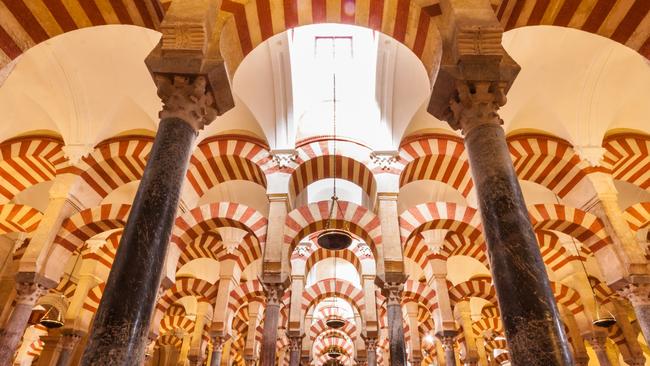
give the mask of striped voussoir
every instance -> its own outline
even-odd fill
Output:
[[[43,216],[41,212],[27,205],[6,203],[8,204],[0,204],[0,234],[17,233],[26,233],[34,231],[38,226]]]
[[[248,265],[258,259],[262,257],[262,251],[256,238],[251,234],[246,234],[242,241],[232,253],[228,252],[222,244],[221,236],[215,232],[208,232],[199,236],[190,243],[190,245],[186,246],[180,256],[177,266],[177,270],[193,260],[203,258],[209,258],[219,262],[228,260],[232,260],[236,262],[240,269],[244,270]]]
[[[156,305],[156,311],[159,312],[165,313],[170,306],[183,297],[188,296],[194,296],[199,301],[214,303],[217,293],[217,286],[214,285],[204,280],[193,278],[184,278],[177,279],[171,288],[167,289]]]
[[[590,282],[596,296],[597,301],[602,305],[604,305],[611,302],[612,298],[615,293],[603,282],[595,278],[596,277],[589,276]]]
[[[99,306],[103,293],[105,289],[106,283],[102,282],[91,289],[88,293],[84,301],[82,308],[92,314],[95,314]]]
[[[331,201],[323,201],[299,207],[288,213],[285,224],[284,242],[293,250],[300,240],[309,234],[325,229],[325,224],[328,220],[329,216]],[[342,212],[335,210],[334,220],[331,221],[333,228],[345,228],[344,223],[347,223],[351,232],[360,237],[373,248],[382,243],[380,221],[377,215],[366,208],[347,201],[339,201]]]
[[[83,260],[92,260],[96,261],[110,270],[112,266],[123,230],[117,229],[106,238],[106,244],[96,249],[90,249],[87,245],[82,248],[81,256]]]
[[[459,205],[455,203],[447,202],[432,202],[417,205],[403,212],[399,217],[401,242],[405,244],[415,235],[419,234],[420,232],[435,229],[445,229],[466,237],[471,241],[475,243],[483,243],[483,237],[480,229],[481,225],[479,216],[476,209]]]
[[[550,282],[551,288],[557,303],[566,307],[574,315],[584,311],[584,307],[581,300],[580,295],[577,291],[561,283],[557,282]]]
[[[337,346],[343,348],[341,359],[343,361],[354,356],[354,348],[352,342],[348,342],[345,338],[337,337],[332,336],[332,333],[336,334],[340,334],[340,332],[332,331],[328,331],[321,334],[317,337],[318,341],[314,343],[314,353],[319,356],[319,360],[326,361],[329,357],[327,354],[329,348],[333,346]]]
[[[266,178],[265,171],[271,168],[273,164],[268,149],[259,142],[239,139],[234,136],[219,136],[207,139],[201,142],[190,158],[190,163],[187,175],[187,180],[196,197],[201,197],[211,188],[221,183],[234,180],[244,180],[254,182],[266,188]]]
[[[503,335],[504,331],[503,325],[500,317],[482,317],[479,321],[473,322],[472,327],[473,333],[477,336],[482,335],[484,331],[490,330],[499,334]]]
[[[40,339],[39,339],[30,343],[27,353],[28,356],[33,358],[39,356],[44,348],[45,342]]]
[[[164,334],[159,337],[158,338],[156,342],[157,346],[172,346],[176,348],[180,348],[181,347],[183,343],[183,339],[179,338],[179,337],[176,332],[169,332],[171,333]]]
[[[579,209],[557,204],[539,204],[528,207],[531,222],[535,230],[552,230],[562,232],[577,239],[593,252],[595,252],[604,247],[611,244],[611,240],[606,231],[602,222],[597,216]]]
[[[438,308],[438,303],[434,300],[437,298],[435,292],[432,288],[425,284],[410,279],[405,282],[403,291],[402,296],[402,304],[411,301],[422,304],[431,312]]]
[[[128,183],[141,180],[153,143],[153,138],[146,136],[124,136],[104,141],[97,145],[91,154],[82,158],[77,167],[81,177],[96,194],[98,199],[104,198],[114,190]]]
[[[646,190],[650,189],[650,136],[638,134],[625,133],[606,136],[603,146],[606,150],[603,160],[604,165],[610,169],[615,179],[634,184],[641,188]],[[650,53],[650,45],[648,50]]]
[[[468,160],[462,140],[456,137],[444,135],[428,135],[408,142],[400,147],[399,156],[396,169],[401,172],[399,184],[402,187],[412,182],[423,180],[432,180],[445,183],[456,189],[460,193],[467,198],[473,187]]]
[[[318,156],[302,162],[291,174],[289,181],[289,194],[294,199],[311,184],[319,180],[330,178],[334,178],[346,180],[353,183],[362,188],[371,201],[376,193],[376,182],[373,174],[365,164],[348,157],[337,155],[327,155],[325,156]]]
[[[106,204],[86,209],[70,217],[64,221],[58,234],[54,239],[54,243],[71,253],[82,247],[85,241],[98,234],[111,230],[123,228],[130,212],[131,206],[126,204]]]
[[[508,352],[503,352],[494,357],[494,360],[497,364],[502,365],[510,361],[510,357]],[[505,348],[497,348],[500,349],[508,349],[504,347]]]
[[[575,260],[583,260],[589,253],[581,253],[575,256],[564,247],[561,244],[557,235],[552,232],[539,230],[536,233],[537,240],[539,244],[543,260],[547,267],[553,271],[557,271],[564,267],[566,264]],[[582,251],[589,249],[585,248]]]
[[[551,25],[567,27],[582,30],[602,36],[623,44],[638,52],[646,58],[650,58],[650,32],[646,15],[650,9],[650,2],[643,0],[502,0],[496,10],[497,17],[506,30],[524,26],[541,25]]]
[[[327,318],[322,318],[314,321],[309,329],[309,335],[311,340],[314,341],[317,336],[330,329],[326,323]],[[355,321],[346,321],[343,327],[339,328],[339,331],[346,334],[347,336],[352,337],[357,333],[358,329],[354,322]]]
[[[203,205],[195,208],[177,218],[172,233],[171,242],[178,246],[181,251],[194,240],[205,233],[214,232],[221,227],[232,227],[244,230],[255,236],[262,247],[264,245],[266,238],[267,219],[260,213],[254,209],[242,204],[227,202],[217,202]]]
[[[22,0],[1,0],[0,5],[0,60],[0,69],[31,47],[63,33],[87,27],[111,24],[121,24],[136,25],[152,29],[157,29],[163,17],[163,10],[158,0],[142,0],[138,1],[116,0],[98,3],[94,1],[80,0],[48,0],[44,1]]]
[[[551,136],[535,134],[524,134],[508,137],[508,146],[516,173],[519,179],[537,183],[549,189],[559,196],[564,197],[582,181],[590,170],[587,164],[575,152],[572,146],[567,141]]]
[[[191,334],[194,330],[195,322],[184,315],[166,315],[163,319],[160,324],[160,334],[163,334],[175,331],[178,329],[184,330],[186,332]]]
[[[482,298],[494,304],[497,304],[496,293],[490,276],[477,276],[472,279],[458,284],[449,290],[449,296],[452,306],[461,301],[469,300],[472,297],[477,297]]]
[[[67,162],[62,149],[63,141],[57,138],[41,136],[29,136],[16,138],[5,141],[0,144],[0,203],[8,203],[19,193],[37,184],[52,180],[58,172],[63,170]]]
[[[626,209],[623,214],[631,229],[635,231],[647,227],[650,222],[650,202],[643,202],[631,206]]]
[[[312,252],[306,260],[305,269],[305,275],[309,274],[313,266],[317,263],[325,259],[330,258],[337,258],[337,261],[341,260],[346,261],[352,264],[360,275],[362,272],[361,263],[359,259],[354,252],[348,249],[340,250],[328,250],[323,248],[319,248]]]
[[[257,280],[250,280],[240,284],[240,285],[232,290],[230,294],[230,298],[228,304],[228,309],[234,314],[243,306],[248,303],[257,301],[263,303],[265,302],[265,293],[261,282]]]
[[[358,288],[351,283],[344,280],[332,278],[321,280],[304,289],[302,301],[302,309],[306,312],[310,307],[315,305],[319,301],[326,298],[335,296],[347,300],[360,314],[364,314],[365,306],[364,295],[363,291]]]

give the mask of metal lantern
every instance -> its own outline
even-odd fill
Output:
[[[352,241],[352,236],[344,230],[336,229],[326,229],[317,237],[317,242],[319,246],[325,249],[332,250],[342,250],[347,248],[351,245]]]
[[[64,324],[62,315],[60,311],[53,306],[50,306],[43,316],[40,320],[39,323],[45,327],[49,329],[61,328]]]
[[[600,314],[600,307],[596,299],[596,319],[591,323],[595,326],[603,328],[609,328],[613,326],[616,322],[615,318],[612,314],[608,312],[608,315],[602,316]]]
[[[342,328],[345,324],[345,320],[339,317],[332,317],[326,320],[326,325],[330,328],[334,329],[338,329]]]
[[[335,359],[339,358],[342,354],[342,350],[338,347],[336,346],[332,346],[328,349],[327,354],[330,358]]]

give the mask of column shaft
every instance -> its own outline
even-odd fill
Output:
[[[75,348],[81,339],[83,335],[79,332],[69,331],[64,331],[61,338],[61,349],[56,366],[66,366],[70,365],[74,354]]]
[[[186,172],[196,132],[187,122],[177,118],[164,118],[160,123],[157,135],[131,210],[92,328],[88,344],[82,359],[82,365],[134,365],[142,363],[153,309],[157,295],[170,236],[177,210],[181,188]]]
[[[224,340],[222,337],[217,336],[213,338],[213,346],[210,364],[210,366],[219,366],[221,362],[222,354],[223,350]]]
[[[454,349],[454,336],[440,336],[440,340],[444,351],[445,362],[445,366],[456,366],[456,359]]]
[[[649,342],[650,338],[650,284],[629,284],[618,291],[620,295],[629,300],[633,308],[640,327],[646,342]]]
[[[569,348],[539,249],[530,221],[519,183],[512,164],[503,128],[496,123],[480,123],[465,133],[465,144],[469,157],[473,180],[476,188],[492,272],[510,352],[513,365],[572,365]]]
[[[260,357],[260,366],[274,366],[275,363],[278,326],[280,311],[280,300],[284,289],[282,284],[277,284],[266,284],[264,285],[267,301],[266,308],[264,314],[264,321],[263,334]]]
[[[302,346],[302,336],[298,336],[294,337],[289,337],[289,343],[290,357],[289,366],[300,366],[300,358],[301,354],[300,354]]]
[[[401,300],[403,288],[403,284],[391,283],[387,283],[385,289],[387,296],[387,311],[388,331],[390,358],[390,366],[405,366],[407,361],[407,356],[405,344],[405,340],[401,304]]]
[[[17,282],[16,287],[17,293],[16,304],[3,329],[0,333],[0,365],[10,365],[17,347],[24,332],[33,307],[41,296],[45,294],[46,290],[42,285],[32,282]]]
[[[377,366],[377,339],[375,338],[366,338],[365,340],[367,355],[367,366]]]

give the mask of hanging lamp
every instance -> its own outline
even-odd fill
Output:
[[[334,174],[333,185],[333,193],[331,198],[329,214],[325,225],[325,229],[318,235],[317,242],[320,247],[330,250],[342,250],[348,248],[352,242],[352,236],[348,233],[349,229],[347,222],[344,222],[344,229],[336,229],[333,222],[339,213],[343,216],[343,210],[341,209],[336,190],[337,159],[336,152],[336,141],[337,137],[336,132],[336,73],[333,73],[333,140],[333,154],[334,158],[333,169]]]
[[[40,324],[49,329],[54,329],[62,327],[64,324],[64,320],[63,315],[61,310],[57,309],[54,305],[50,305],[50,306],[44,314],[39,321]],[[72,268],[68,276],[67,281],[70,281],[72,274],[76,268],[81,254],[79,254],[76,258]],[[62,300],[65,301],[65,296],[62,292],[60,295]]]
[[[592,295],[595,305],[596,314],[595,315],[595,319],[591,322],[594,326],[602,328],[609,328],[613,326],[616,322],[615,317],[608,310],[607,315],[601,315],[600,306],[599,302],[596,295],[595,290],[591,282],[587,271],[584,262],[580,259],[581,266],[589,284]],[[576,253],[579,253],[579,250],[575,242],[575,239],[571,238]]]
[[[334,329],[338,329],[342,328],[345,324],[345,320],[339,314],[335,314],[327,319],[325,323],[330,328]],[[334,259],[334,281],[337,282],[337,257],[335,254]],[[338,308],[337,305],[337,301],[338,297],[336,292],[334,292],[334,308]]]

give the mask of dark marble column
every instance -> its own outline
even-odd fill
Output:
[[[289,341],[289,345],[290,357],[289,366],[300,366],[300,362],[302,343],[302,336],[288,336]]]
[[[365,343],[367,354],[367,366],[377,366],[377,339],[375,338],[365,338]]]
[[[639,325],[641,329],[646,342],[650,342],[650,284],[629,284],[623,288],[618,290],[618,293],[623,297],[629,300],[633,308]]]
[[[212,346],[213,346],[211,359],[210,364],[210,366],[218,366],[220,365],[222,356],[223,348],[225,341],[224,337],[218,336],[214,336],[212,342],[213,342]]]
[[[276,347],[281,300],[282,295],[284,291],[284,285],[277,283],[265,283],[264,287],[266,298],[266,306],[264,314],[264,320],[263,333],[260,356],[260,366],[274,366],[276,355]]]
[[[454,343],[455,335],[440,335],[439,338],[441,342],[442,347],[444,351],[445,362],[445,366],[456,366],[456,359],[454,349]]]
[[[26,281],[17,278],[16,287],[17,295],[15,299],[16,304],[4,327],[0,332],[0,365],[11,365],[14,354],[23,335],[29,318],[33,308],[40,297],[47,293],[48,286],[43,285],[37,281],[32,280]]]
[[[545,268],[507,145],[501,119],[497,113],[498,108],[505,103],[505,83],[497,82],[455,80],[457,94],[450,100],[450,113],[447,117],[449,123],[456,128],[461,127],[477,194],[493,279],[513,365],[540,365],[551,366],[572,364],[569,347]]]
[[[592,346],[593,350],[597,357],[600,366],[611,366],[612,364],[607,353],[606,345],[606,341],[607,337],[606,334],[597,334],[599,335],[594,335],[586,338]]]
[[[62,335],[60,340],[61,346],[61,350],[57,361],[56,366],[67,366],[71,364],[72,359],[74,355],[75,349],[82,337],[83,337],[84,333],[78,331],[70,330],[62,330]]]
[[[385,283],[383,291],[387,299],[387,313],[388,331],[390,358],[390,366],[403,366],[407,364],[407,356],[402,317],[401,301],[403,289],[403,283]]]

